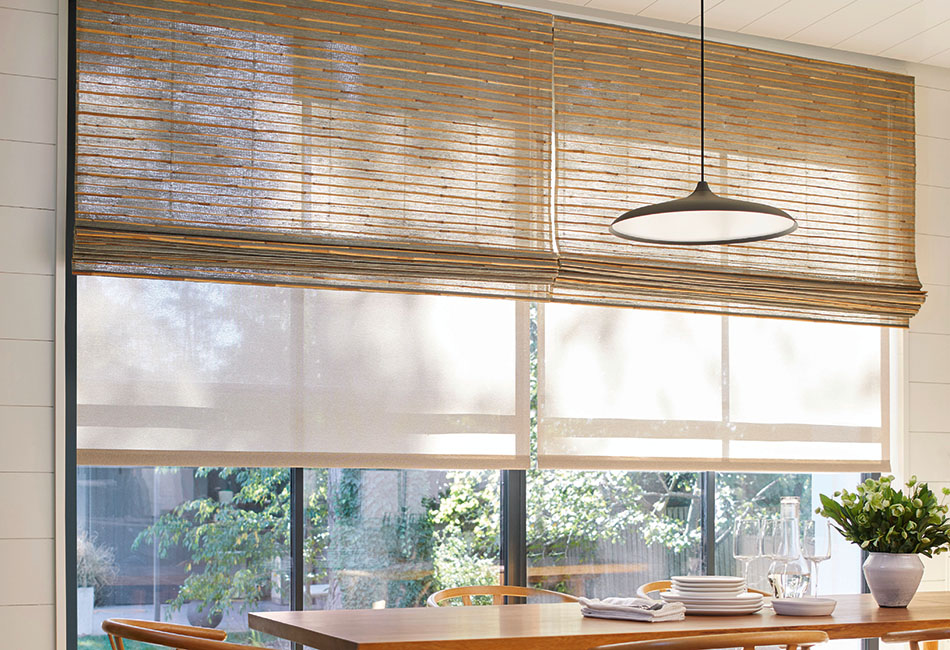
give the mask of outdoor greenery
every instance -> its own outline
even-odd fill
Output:
[[[361,507],[366,498],[365,470],[308,470],[307,533],[305,537],[305,558],[310,584],[329,584],[339,607],[369,607],[376,599],[385,599],[389,607],[421,606],[430,592],[444,587],[498,582],[500,548],[499,471],[458,471],[445,473],[440,493],[377,518],[366,518]],[[697,557],[701,534],[701,499],[698,473],[588,471],[584,472],[529,470],[527,545],[530,566],[598,563],[605,548],[635,538],[663,553],[670,565],[682,566],[687,551]],[[177,544],[190,553],[185,582],[170,604],[172,611],[195,599],[205,612],[218,613],[236,605],[249,610],[271,595],[275,573],[281,572],[274,560],[288,555],[290,506],[289,470],[257,468],[200,468],[197,476],[216,474],[236,487],[230,504],[204,497],[184,502],[139,535],[136,545],[156,542],[163,557]],[[782,494],[808,494],[808,475],[723,474],[717,487],[718,536],[728,536],[734,518],[769,512]],[[546,584],[563,590],[566,585]]]
[[[77,587],[94,587],[96,600],[101,601],[104,592],[113,582],[117,575],[117,566],[113,549],[96,543],[85,531],[81,531],[77,538],[77,563],[76,567],[77,581]]]
[[[271,576],[274,558],[279,558],[288,546],[290,506],[289,470],[262,468],[199,468],[195,473],[199,478],[216,471],[223,479],[233,478],[240,487],[230,503],[221,503],[208,497],[187,501],[161,517],[136,538],[133,548],[145,543],[157,543],[159,555],[164,558],[173,546],[178,545],[188,550],[191,559],[186,566],[186,578],[177,595],[169,604],[175,611],[191,600],[200,602],[199,610],[210,615],[221,613],[235,600],[241,600],[245,606],[251,606],[270,596]]]
[[[815,512],[831,519],[833,526],[849,541],[857,544],[869,552],[892,553],[919,553],[928,557],[945,552],[950,544],[950,519],[947,515],[949,506],[941,504],[926,483],[919,483],[914,476],[906,483],[907,493],[892,488],[893,476],[886,476],[876,480],[870,478],[858,485],[853,493],[846,490],[836,491],[833,497],[840,497],[840,502],[823,494],[819,496],[823,506]],[[943,488],[943,495],[950,495],[950,489]]]

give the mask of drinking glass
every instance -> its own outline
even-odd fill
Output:
[[[787,563],[795,559],[790,553],[789,545],[787,539],[790,527],[794,520],[788,519],[768,519],[764,521],[763,532],[763,554],[771,560],[767,575],[769,585],[775,597],[785,597],[785,575]]]
[[[831,558],[831,538],[829,521],[825,520],[807,520],[802,523],[802,556],[811,563],[813,576],[812,585],[812,594],[818,596],[818,571],[819,563]]]
[[[763,555],[768,558],[775,559],[778,547],[781,537],[777,528],[778,520],[774,519],[764,519],[762,523],[763,531]]]
[[[763,533],[763,522],[759,519],[740,519],[736,522],[733,539],[733,554],[736,560],[741,563],[742,575],[748,585],[749,563],[762,555]]]

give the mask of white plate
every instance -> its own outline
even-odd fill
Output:
[[[746,611],[756,611],[765,605],[762,603],[745,605],[741,607],[724,607],[709,603],[711,604],[693,604],[685,605],[686,611],[703,610],[713,610],[727,612],[733,612],[740,613]]]
[[[679,588],[675,588],[667,593],[680,597],[702,598],[723,600],[727,600],[739,598],[744,594],[749,593],[744,590],[740,591],[719,591],[715,592],[703,591],[689,591]]]
[[[670,582],[686,585],[718,585],[722,586],[745,585],[744,578],[731,576],[673,576]]]
[[[754,608],[749,608],[741,610],[727,610],[711,607],[701,607],[697,606],[693,607],[688,607],[686,611],[686,615],[710,615],[729,616],[755,614],[759,612],[762,608],[761,605]]]
[[[792,598],[772,599],[772,605],[776,614],[788,616],[826,616],[831,615],[836,606],[836,600],[828,598],[815,598],[808,597],[804,598]]]
[[[671,602],[696,603],[698,604],[707,603],[715,604],[717,606],[749,606],[755,604],[761,604],[763,598],[761,594],[750,592],[746,592],[742,594],[728,598],[724,598],[716,596],[702,595],[685,595],[670,591],[660,592],[660,598],[665,601]]]
[[[732,592],[741,593],[747,590],[745,585],[738,585],[734,587],[697,587],[693,585],[670,585],[671,591],[703,591],[709,593]]]

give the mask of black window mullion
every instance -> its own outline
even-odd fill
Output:
[[[290,525],[291,577],[291,610],[300,611],[304,609],[306,584],[305,577],[304,554],[305,513],[304,508],[304,468],[290,468],[290,496],[291,502]],[[295,643],[293,646],[294,650],[302,650],[303,645]]]
[[[78,646],[77,621],[77,474],[76,441],[77,407],[77,290],[76,276],[72,272],[73,242],[72,236],[75,220],[75,174],[77,97],[76,78],[77,63],[76,54],[76,0],[69,0],[67,20],[67,74],[66,91],[67,97],[65,207],[65,255],[64,364],[65,386],[63,400],[65,425],[64,456],[64,488],[65,568],[65,620],[66,646],[68,650],[75,650]]]
[[[702,499],[701,533],[702,537],[702,556],[705,575],[715,575],[716,571],[715,560],[715,550],[716,532],[715,528],[716,512],[716,471],[704,471],[700,476]]]
[[[501,474],[501,523],[501,557],[506,585],[527,586],[526,513],[526,470],[503,470]]]

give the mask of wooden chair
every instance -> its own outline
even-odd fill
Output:
[[[652,597],[648,595],[652,592],[660,592],[669,590],[671,588],[672,584],[670,580],[659,580],[641,585],[636,592],[638,597],[650,599]],[[766,596],[772,596],[771,593],[748,587],[747,589],[749,592],[756,593]]]
[[[251,646],[225,642],[226,633],[221,630],[134,619],[106,619],[101,626],[108,635],[112,650],[125,650],[124,639],[184,650],[248,650]]]
[[[688,636],[623,643],[599,646],[590,650],[717,650],[731,648],[741,648],[745,650],[752,650],[760,646],[783,646],[788,650],[795,650],[808,647],[829,641],[827,634],[820,631],[809,630],[805,631],[777,631],[718,634],[695,636]]]
[[[548,596],[557,598],[564,602],[578,602],[578,598],[571,595],[544,589],[514,586],[484,585],[486,586],[469,586],[443,589],[430,595],[425,603],[430,607],[439,607],[443,601],[455,598],[461,599],[463,605],[467,606],[472,605],[472,596],[491,596],[491,605],[499,605],[504,604],[505,600],[498,601],[499,597],[507,596],[524,598],[535,596]]]
[[[937,650],[938,646],[938,641],[943,640],[950,639],[950,629],[946,628],[937,628],[935,629],[927,629],[888,633],[881,637],[881,640],[886,643],[908,643],[911,650]]]

